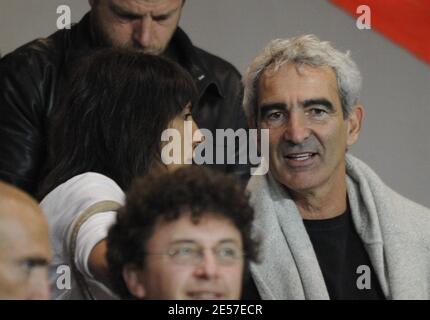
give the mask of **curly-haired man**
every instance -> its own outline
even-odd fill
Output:
[[[258,242],[250,237],[250,232],[254,214],[241,184],[231,177],[200,167],[190,167],[159,176],[148,176],[136,181],[127,194],[126,205],[119,212],[116,223],[111,229],[108,236],[108,258],[114,290],[123,298],[156,299],[239,299],[241,295],[243,279],[248,262],[256,260]]]

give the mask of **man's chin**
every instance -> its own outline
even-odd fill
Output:
[[[222,295],[212,294],[207,293],[203,294],[193,294],[195,293],[185,296],[187,297],[183,300],[226,300],[226,298]]]
[[[283,175],[275,176],[275,179],[284,186],[288,190],[295,192],[299,192],[312,190],[314,188],[318,185],[316,177],[312,172],[302,172],[294,175],[289,175],[287,176]]]
[[[144,48],[140,46],[132,45],[123,45],[122,47],[126,49],[133,50],[146,54],[150,55],[154,55],[157,56],[162,54],[163,52],[163,50],[162,49],[154,48]]]

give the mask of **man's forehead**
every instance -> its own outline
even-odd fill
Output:
[[[259,104],[266,102],[261,100],[271,99],[271,96],[294,94],[304,92],[311,95],[314,93],[320,97],[326,95],[328,99],[332,95],[337,96],[338,91],[336,74],[332,68],[327,66],[318,67],[304,64],[298,64],[286,63],[280,66],[270,66],[262,73],[257,86],[259,100]],[[305,98],[314,98],[310,96]],[[288,87],[288,91],[284,90]]]
[[[19,216],[24,216],[24,220],[30,214],[29,220],[33,214],[42,215],[42,212],[36,201],[30,196],[24,192],[10,185],[0,182],[0,218],[4,216],[11,215],[16,218],[22,218]]]
[[[231,220],[220,215],[210,214],[204,214],[197,220],[193,220],[189,214],[182,214],[178,219],[171,221],[161,221],[156,228],[154,232],[167,232],[168,242],[171,243],[182,241],[192,241],[198,243],[211,243],[211,245],[227,240],[237,240],[241,239],[240,232]]]
[[[336,80],[336,74],[333,68],[329,66],[315,66],[303,63],[299,64],[295,63],[287,62],[282,64],[278,65],[273,64],[267,67],[263,72],[260,78],[260,81],[278,81],[283,78],[291,76],[306,77],[322,77],[333,80]]]
[[[29,215],[27,219],[22,219],[22,217],[4,216],[0,221],[0,251],[3,251],[3,247],[7,247],[10,256],[12,257],[20,258],[34,256],[44,257],[50,255],[50,249],[48,231],[48,226],[45,220],[41,216],[35,215]]]
[[[166,11],[170,11],[176,9],[182,4],[182,0],[111,0],[111,3],[114,7],[123,9],[136,14],[144,14],[149,11],[152,13],[166,13]]]

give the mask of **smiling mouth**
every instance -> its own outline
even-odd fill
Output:
[[[288,159],[289,160],[300,162],[304,162],[311,159],[315,156],[317,155],[317,153],[305,152],[303,153],[294,153],[285,155],[284,158]]]
[[[219,293],[206,291],[198,291],[194,292],[188,292],[187,294],[190,299],[197,300],[218,300],[223,298],[223,295]]]

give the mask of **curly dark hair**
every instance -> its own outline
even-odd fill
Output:
[[[245,272],[250,261],[257,261],[259,241],[251,236],[251,231],[254,214],[253,208],[249,205],[249,195],[236,177],[227,175],[202,166],[189,166],[170,173],[159,175],[152,174],[135,180],[127,194],[125,206],[119,210],[116,223],[110,229],[107,240],[107,258],[110,270],[111,284],[115,292],[122,298],[133,298],[129,292],[122,276],[124,266],[131,265],[143,267],[145,258],[146,244],[153,234],[155,226],[159,221],[172,221],[177,219],[186,212],[190,214],[192,221],[198,222],[201,217],[209,213],[219,215],[232,221],[241,234],[246,260]]]

